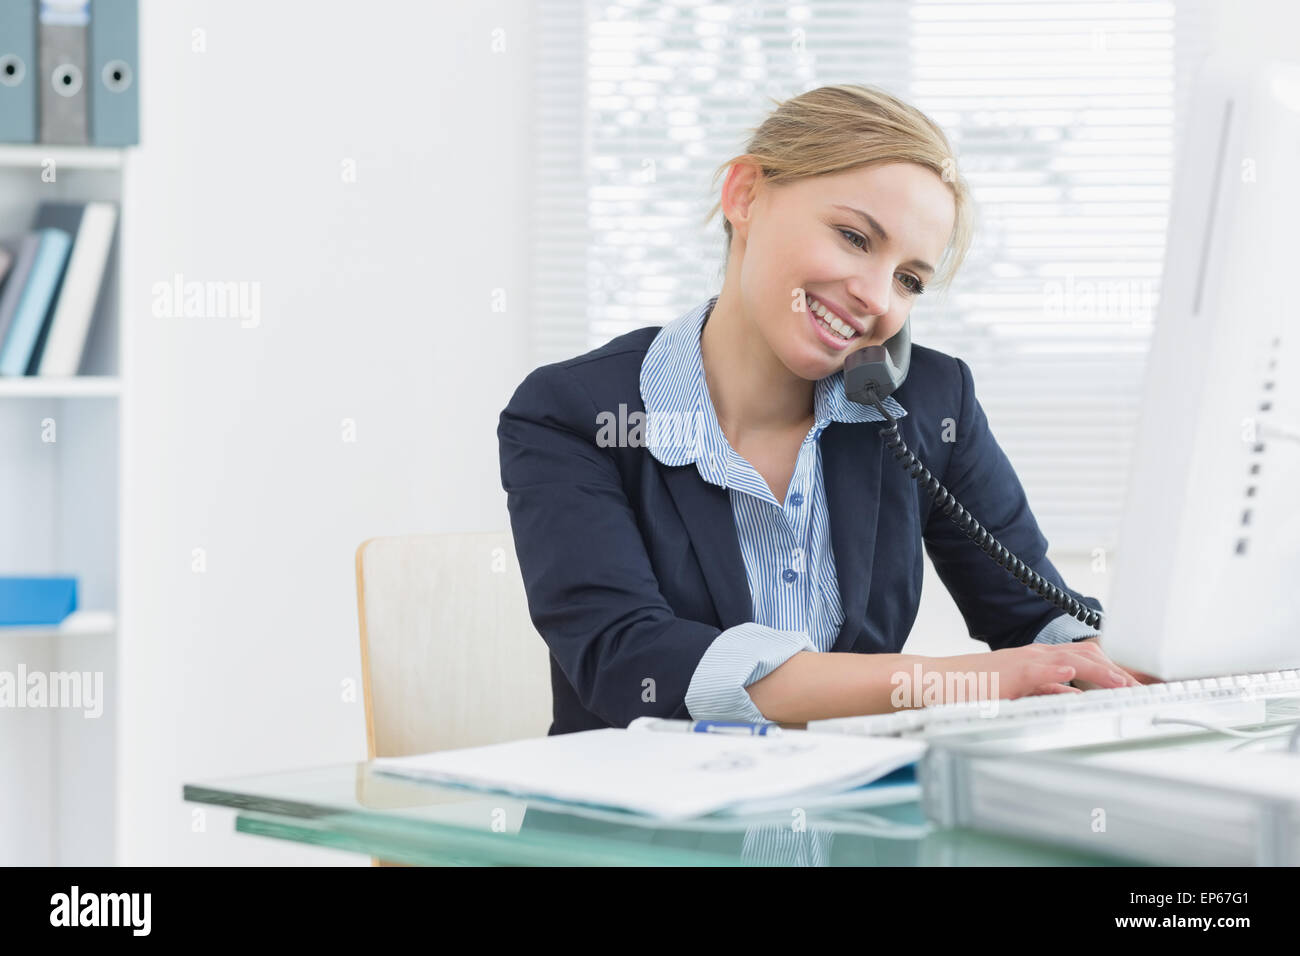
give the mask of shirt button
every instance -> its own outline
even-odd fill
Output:
[[[783,573],[783,579],[788,583],[794,582],[797,578],[797,572],[791,569],[786,569]]]
[[[789,503],[793,506],[798,506],[802,504],[803,500],[803,494],[796,492],[790,495]]]

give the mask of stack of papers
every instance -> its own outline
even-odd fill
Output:
[[[371,765],[376,772],[514,795],[631,812],[665,820],[684,820],[711,814],[748,814],[869,801],[848,793],[915,762],[926,749],[924,741],[820,734],[791,730],[777,737],[657,732],[609,728],[405,757],[377,758]]]

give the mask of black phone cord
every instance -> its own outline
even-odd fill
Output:
[[[999,566],[1046,601],[1063,610],[1070,616],[1100,631],[1103,618],[1101,612],[1084,604],[1051,583],[1011,552],[980,524],[932,474],[909,449],[899,433],[898,423],[878,398],[876,388],[868,385],[871,402],[890,424],[879,432],[887,446],[909,474],[935,501],[935,505],[970,539]]]

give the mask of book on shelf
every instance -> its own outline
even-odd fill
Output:
[[[112,250],[118,217],[117,205],[105,201],[41,203],[30,231],[0,244],[14,260],[0,288],[0,376],[40,375],[50,377],[75,376],[82,360]]]

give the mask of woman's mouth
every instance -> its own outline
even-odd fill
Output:
[[[804,293],[809,307],[807,311],[810,323],[821,339],[829,346],[837,350],[842,350],[860,335],[809,294]]]

